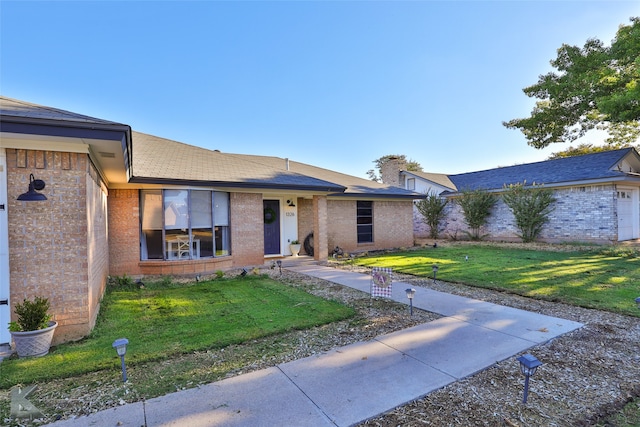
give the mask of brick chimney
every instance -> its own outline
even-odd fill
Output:
[[[404,183],[400,176],[400,171],[406,169],[406,162],[402,158],[398,157],[392,157],[382,164],[380,172],[382,181],[385,184],[398,187],[404,188]]]

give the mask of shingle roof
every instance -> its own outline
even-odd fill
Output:
[[[138,132],[133,132],[133,172],[132,182],[183,183],[232,187],[244,187],[320,191],[342,196],[355,195],[366,195],[380,197],[416,198],[416,193],[317,167],[277,157],[226,153],[206,149]]]
[[[525,181],[529,184],[559,184],[624,177],[625,173],[617,170],[615,166],[626,156],[633,151],[637,158],[637,154],[633,148],[622,149],[557,159],[474,172],[450,175],[449,178],[458,191],[482,189],[487,190],[501,189],[506,185],[520,183]]]
[[[48,120],[63,122],[70,122],[90,124],[117,125],[123,125],[118,123],[96,118],[58,109],[30,103],[2,96],[0,96],[0,116],[7,117]]]

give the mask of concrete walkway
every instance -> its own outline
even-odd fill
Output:
[[[413,306],[446,316],[437,320],[379,337],[374,340],[337,348],[320,355],[313,356],[195,388],[100,412],[90,416],[54,423],[55,426],[191,426],[349,426],[380,414],[406,403],[560,335],[581,327],[579,323],[417,287]],[[370,292],[370,277],[363,274],[314,265],[286,267],[293,271]],[[394,281],[392,299],[404,303],[408,302],[405,291],[410,285]]]

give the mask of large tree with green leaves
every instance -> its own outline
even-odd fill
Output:
[[[525,94],[538,100],[530,117],[511,120],[503,123],[505,127],[522,130],[530,146],[543,149],[553,143],[574,141],[590,130],[598,128],[607,130],[610,136],[607,141],[616,148],[636,142],[640,134],[640,17],[631,18],[631,25],[620,26],[609,48],[597,39],[589,39],[582,48],[564,44],[558,51],[557,58],[550,63],[557,71],[540,76],[537,83],[524,89]]]
[[[398,159],[406,164],[406,171],[423,171],[421,165],[416,161],[409,159],[407,159],[406,155],[385,155],[373,161],[376,165],[375,169],[371,169],[366,172],[368,176],[372,181],[381,182],[381,171],[383,164],[392,159]]]

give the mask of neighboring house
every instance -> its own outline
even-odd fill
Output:
[[[553,189],[556,200],[548,222],[542,231],[540,240],[552,242],[583,242],[608,243],[640,238],[640,157],[634,148],[622,149],[474,172],[450,175],[421,173],[405,171],[402,164],[390,164],[383,177],[383,182],[393,182],[404,188],[415,188],[416,192],[434,191],[452,201],[464,191],[480,189],[498,193],[503,191],[505,185],[521,183],[532,184],[542,184],[546,188]],[[511,241],[519,240],[514,218],[510,210],[500,199],[493,211],[483,232],[488,234],[488,239]],[[446,218],[443,222],[443,237],[462,238],[468,229],[459,206],[449,202]],[[416,237],[428,237],[428,231],[418,214],[414,223]]]
[[[266,260],[290,255],[289,241],[307,239],[316,260],[325,260],[336,245],[349,252],[413,246],[412,203],[421,194],[282,158],[222,153],[132,131],[129,126],[0,96],[0,325],[8,324],[15,303],[37,295],[49,298],[57,327],[55,342],[81,338],[93,328],[108,275],[130,276],[200,274],[264,264]],[[45,182],[44,201],[23,201],[17,199],[30,188],[31,177]],[[11,339],[6,328],[0,327],[0,344]]]

